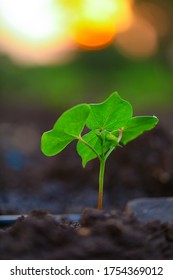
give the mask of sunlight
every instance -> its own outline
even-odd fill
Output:
[[[59,40],[53,40],[48,42],[44,44],[29,45],[28,43],[23,41],[19,42],[17,38],[16,37],[12,37],[10,36],[6,33],[2,34],[1,32],[0,42],[1,52],[7,53],[14,61],[20,64],[33,65],[41,65],[50,64],[63,63],[67,61],[69,61],[74,58],[76,47],[69,41],[63,42],[59,42]]]
[[[28,1],[18,0],[0,0],[0,19],[1,23],[0,28],[0,44],[1,52],[6,53],[18,61],[29,63],[37,63],[41,64],[58,62],[70,57],[77,48],[88,49],[92,50],[103,48],[111,44],[116,36],[120,33],[130,28],[133,20],[133,13],[132,8],[134,0],[75,0],[71,1],[67,0],[32,0]]]
[[[131,1],[125,0],[99,0],[101,1],[93,0],[83,0],[78,7],[77,13],[75,13],[74,18],[74,22],[73,29],[72,33],[75,40],[78,44],[84,48],[89,49],[96,49],[102,47],[111,43],[116,33],[121,31],[125,29],[130,25],[132,17],[131,5]]]
[[[28,1],[18,0],[0,0],[0,16],[2,24],[11,32],[15,34],[24,40],[29,41],[37,42],[44,41],[51,38],[57,34],[61,35],[64,31],[65,25],[61,22],[65,21],[64,10],[59,5],[58,12],[54,9],[52,0],[32,0]]]
[[[61,62],[69,60],[74,56],[74,51],[76,48],[75,43],[70,39],[67,21],[68,14],[67,16],[65,9],[61,6],[59,2],[55,2],[55,0],[32,0],[28,1],[18,0],[10,1],[12,0],[0,0],[0,17],[1,21],[0,32],[1,33],[0,40],[0,46],[1,52],[6,53],[15,61],[24,64],[43,64]]]

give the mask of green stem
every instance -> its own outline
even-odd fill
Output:
[[[101,158],[103,159],[100,159],[100,164],[99,179],[99,188],[98,203],[98,209],[102,210],[103,193],[104,178],[105,166],[105,158]]]
[[[112,152],[115,148],[115,146],[113,147],[111,147],[107,152],[105,155],[105,160],[107,160],[107,159]],[[118,145],[122,137],[123,131],[123,130],[121,127],[119,130],[119,135],[117,139],[117,140]]]
[[[115,148],[116,147],[113,147],[109,149],[105,155],[105,160],[107,160],[107,159],[112,152]]]

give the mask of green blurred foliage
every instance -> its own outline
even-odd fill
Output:
[[[165,62],[160,54],[152,58],[140,60],[128,59],[119,54],[113,46],[105,49],[97,51],[79,52],[77,57],[72,61],[65,64],[49,66],[36,66],[32,67],[20,66],[13,63],[6,57],[1,57],[0,62],[0,93],[2,102],[17,103],[29,102],[50,107],[62,107],[66,108],[77,103],[84,102],[97,102],[101,101],[113,91],[118,91],[124,99],[128,99],[136,108],[151,108],[155,107],[163,109],[170,105],[173,99],[173,91],[172,70],[167,62]]]

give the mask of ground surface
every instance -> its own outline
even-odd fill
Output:
[[[82,215],[80,223],[74,223],[66,221],[57,222],[47,213],[37,211],[31,213],[29,217],[25,218],[21,218],[11,227],[0,231],[0,258],[3,259],[145,259],[173,259],[173,224],[161,224],[155,221],[145,225],[140,224],[132,217],[125,214],[120,211],[113,211],[108,218],[101,212],[95,209],[85,209]]]

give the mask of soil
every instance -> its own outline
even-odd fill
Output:
[[[51,158],[46,158],[40,151],[40,137],[43,131],[50,129],[58,115],[43,110],[22,108],[10,108],[4,106],[0,112],[1,121],[0,126],[1,137],[0,142],[0,214],[29,214],[28,218],[20,217],[15,224],[9,227],[0,229],[0,259],[7,259],[173,259],[173,225],[156,221],[146,224],[141,224],[125,212],[125,206],[130,199],[146,197],[166,197],[173,196],[173,154],[172,121],[173,117],[158,116],[162,120],[154,130],[147,132],[123,148],[117,149],[110,157],[107,163],[106,171],[104,201],[103,202],[104,212],[96,210],[97,202],[98,163],[96,160],[89,163],[84,170],[81,166],[81,161],[75,150],[75,143],[73,143],[59,155]],[[66,220],[56,221],[51,215],[61,213],[82,213],[80,221],[76,222]],[[90,208],[84,210],[85,206]]]
[[[80,223],[67,221],[56,222],[50,214],[43,211],[34,211],[26,218],[22,217],[11,227],[4,231],[0,230],[0,259],[59,259],[63,260],[68,259],[117,259],[121,260],[134,259],[146,260],[151,259],[173,259],[173,224],[154,222],[144,225],[141,224],[132,217],[120,211],[113,211],[107,216],[102,211],[95,209],[85,209],[81,217]]]

